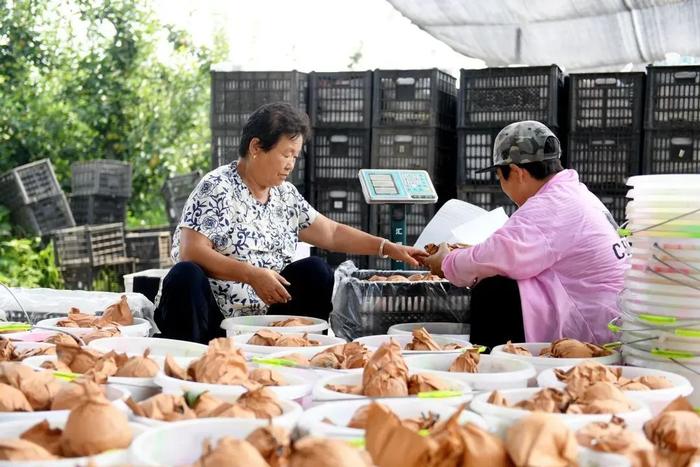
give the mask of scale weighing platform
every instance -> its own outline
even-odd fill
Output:
[[[365,199],[368,204],[391,204],[391,241],[402,245],[406,245],[406,204],[433,204],[437,202],[438,197],[429,175],[425,170],[373,169],[361,169],[358,174]],[[391,260],[392,269],[399,270],[404,269],[404,262]]]

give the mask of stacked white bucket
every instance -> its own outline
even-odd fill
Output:
[[[649,175],[629,178],[628,184],[632,187],[628,195],[627,220],[626,230],[631,231],[631,269],[626,273],[625,288],[620,300],[622,318],[620,322],[623,360],[629,365],[666,370],[686,376],[696,388],[690,400],[700,406],[700,175]]]

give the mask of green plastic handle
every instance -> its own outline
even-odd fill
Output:
[[[11,323],[13,324],[1,325],[0,326],[0,332],[5,331],[26,331],[30,330],[32,326],[30,324],[20,323]]]
[[[617,341],[613,342],[607,343],[601,346],[604,348],[607,349],[615,349],[620,347],[624,344],[620,341]]]
[[[430,399],[433,398],[445,398],[458,397],[462,395],[462,392],[458,391],[448,390],[442,390],[440,391],[435,391],[419,392],[417,395],[418,398]]]
[[[418,434],[424,437],[426,437],[430,435],[430,431],[427,429],[422,429],[418,431]]]
[[[632,231],[630,229],[624,228],[618,228],[617,231],[619,237],[624,238],[628,237],[632,235]]]
[[[358,438],[356,439],[350,439],[346,441],[350,446],[357,448],[364,448],[365,446],[365,439],[363,438]]]
[[[291,360],[280,358],[273,358],[253,357],[252,361],[255,363],[267,364],[272,365],[292,367],[300,366],[297,363]]]
[[[677,321],[675,317],[658,315],[650,314],[646,314],[642,313],[637,315],[638,319],[648,322],[652,323],[661,324],[673,324]]]
[[[53,372],[53,376],[59,379],[61,379],[67,381],[73,381],[82,375],[79,374],[70,372],[65,372],[55,371],[57,372]]]
[[[700,330],[694,329],[683,328],[679,328],[674,331],[674,334],[678,336],[685,337],[700,338]]]
[[[693,353],[689,352],[670,350],[663,349],[657,348],[653,348],[651,351],[652,354],[668,358],[683,359],[688,359],[696,357]]]
[[[620,332],[622,329],[621,327],[612,323],[608,323],[608,325],[607,326],[610,331],[616,333]]]

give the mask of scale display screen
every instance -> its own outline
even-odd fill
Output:
[[[369,204],[384,204],[388,203],[403,204],[429,204],[437,202],[438,198],[428,172],[421,170],[362,169],[358,172],[365,200]]]

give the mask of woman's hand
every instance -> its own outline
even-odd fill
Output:
[[[270,269],[256,267],[251,274],[249,283],[253,288],[260,299],[267,305],[271,305],[277,303],[286,303],[292,298],[285,286],[291,285],[285,278],[278,273]]]
[[[388,241],[384,246],[384,253],[388,255],[391,258],[395,260],[404,262],[412,266],[419,266],[428,255],[425,250],[397,244]]]
[[[439,276],[444,278],[444,274],[442,270],[442,263],[445,257],[450,253],[450,249],[447,243],[444,242],[439,245],[438,251],[434,254],[424,259],[422,263],[430,269],[431,273]]]

